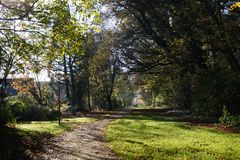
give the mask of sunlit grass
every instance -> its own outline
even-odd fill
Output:
[[[154,159],[158,160],[171,159],[187,160],[198,159],[210,160],[217,159],[215,160],[224,159],[233,160],[240,159],[240,134],[226,133],[214,129],[192,126],[182,122],[176,122],[175,119],[166,117],[160,117],[134,116],[114,121],[107,129],[107,138],[108,142],[114,151],[123,159]]]
[[[46,132],[51,134],[54,135],[58,135],[63,133],[66,131],[70,130],[74,125],[82,123],[86,123],[94,121],[94,119],[92,118],[83,118],[79,117],[77,118],[70,118],[64,119],[61,121],[61,125],[59,125],[57,121],[42,121],[26,122],[20,123],[16,125],[16,128],[21,130],[30,132],[34,133],[35,132],[42,133]]]

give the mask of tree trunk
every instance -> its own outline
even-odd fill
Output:
[[[89,73],[87,78],[88,80],[87,79],[88,83],[87,81],[88,85],[87,83],[88,87],[87,85],[87,91],[88,105],[89,111],[92,111],[91,105],[90,92],[90,84]]]
[[[58,83],[58,124],[61,125],[61,98],[60,100],[61,96],[60,87],[60,82],[56,82]]]
[[[152,107],[155,107],[156,97],[154,92],[152,90]]]
[[[111,111],[113,110],[112,99],[111,95],[107,95],[107,100],[110,112]]]
[[[90,92],[90,76],[89,69],[89,65],[90,51],[88,47],[86,49],[86,55],[85,59],[86,67],[86,74],[87,78],[86,76],[87,80],[87,98],[89,111],[92,111],[91,105]]]
[[[66,97],[69,101],[70,103],[71,101],[70,92],[69,87],[69,83],[68,74],[67,67],[66,56],[65,53],[63,58],[64,72],[64,77],[65,75],[64,79],[65,83]]]
[[[70,57],[69,60],[69,68],[70,72],[71,88],[71,111],[74,116],[76,113],[76,94],[75,96],[76,92],[76,88],[74,74],[72,63],[72,59]]]

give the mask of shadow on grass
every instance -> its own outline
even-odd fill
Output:
[[[204,131],[209,132],[220,135],[231,134],[235,134],[235,132],[227,132],[224,130],[220,128],[214,127],[214,125],[203,124],[194,122],[192,122],[192,119],[181,117],[169,116],[165,115],[159,116],[152,116],[148,115],[143,116],[141,115],[139,116],[127,116],[123,118],[126,120],[131,120],[138,121],[138,124],[142,124],[141,125],[144,130],[144,126],[146,125],[144,121],[162,122],[166,122],[173,123],[174,127],[176,127],[180,129],[191,131],[196,131],[196,132],[200,130]],[[127,125],[132,123],[129,121],[119,121],[118,124],[123,125]],[[158,127],[150,126],[154,129],[159,129]],[[161,125],[160,123],[159,125]],[[164,125],[166,125],[165,123]],[[239,133],[238,131],[237,133]],[[143,133],[143,130],[142,131]]]
[[[129,116],[113,124],[111,133],[115,133],[112,131],[118,131],[120,130],[126,134],[119,132],[116,137],[111,137],[108,142],[110,143],[114,142],[114,143],[124,147],[116,148],[116,152],[124,159],[184,159],[188,157],[187,159],[239,159],[233,154],[238,154],[236,149],[230,153],[222,152],[216,146],[216,150],[212,148],[207,146],[213,144],[213,146],[219,144],[206,138],[218,137],[227,138],[231,136],[235,137],[235,135],[230,135],[224,131],[220,131],[214,128],[207,128],[193,124],[189,122],[180,122],[173,117],[139,116]],[[179,143],[189,138],[188,137],[194,140],[200,140],[195,146],[195,143],[190,143],[179,145],[175,141],[179,138]],[[172,139],[172,146],[161,146],[161,143],[151,143],[152,141],[161,139],[170,144]],[[169,127],[160,127],[163,125],[169,125]],[[203,142],[201,142],[201,136],[203,136]],[[143,124],[146,128],[141,129]],[[134,149],[130,146],[134,144]],[[159,122],[167,122],[165,123],[157,123]],[[198,136],[197,132],[200,132],[199,136]],[[237,134],[236,137],[240,137]],[[121,152],[117,151],[121,149]],[[180,138],[185,138],[181,140]],[[224,148],[224,146],[219,146]],[[185,134],[190,133],[192,134]]]
[[[11,159],[24,160],[31,159],[32,153],[36,153],[42,150],[42,147],[45,143],[52,135],[48,133],[29,132],[20,130],[15,128],[11,128],[5,127],[4,128],[0,128],[0,159],[3,160],[13,160]]]
[[[178,117],[174,117],[162,115],[163,116],[158,116],[144,115],[145,116],[140,115],[138,116],[129,116],[125,117],[125,119],[134,120],[140,121],[143,120],[143,121],[145,120],[149,120],[159,122],[175,122],[180,121],[182,120]]]

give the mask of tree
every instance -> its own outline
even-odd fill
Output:
[[[38,78],[37,79],[38,75],[35,75],[36,78],[35,79],[27,77],[15,79],[13,79],[12,86],[14,88],[18,91],[18,94],[27,95],[34,98],[34,99],[40,107],[47,107],[53,100],[53,94],[52,90],[49,85],[48,82],[40,82]]]
[[[29,60],[29,56],[31,53],[30,49],[33,49],[32,45],[26,42],[26,40],[22,38],[17,34],[15,32],[9,31],[4,31],[6,32],[2,35],[5,37],[1,37],[1,50],[2,56],[0,68],[0,72],[2,76],[0,80],[0,93],[4,93],[6,88],[9,84],[11,81],[8,76],[18,73],[18,74],[23,73],[26,68],[24,65],[25,61]],[[1,97],[1,99],[3,98],[5,97]]]
[[[102,95],[102,98],[98,97],[99,99],[103,98],[108,104],[109,109],[112,110],[113,108],[113,102],[112,104],[113,98],[113,94],[116,78],[119,72],[120,72],[119,63],[119,58],[114,49],[113,33],[109,32],[105,32],[104,36],[96,52],[90,63],[90,74],[92,86],[91,88],[95,88],[94,89],[93,93],[99,96],[99,91]]]
[[[80,90],[78,76],[79,71],[75,71],[79,64],[76,59],[83,58],[85,38],[88,32],[93,28],[93,30],[98,30],[97,24],[101,22],[99,18],[99,14],[95,7],[96,2],[92,0],[84,1],[78,1],[74,0],[70,2],[66,0],[56,0],[52,1],[38,0],[26,0],[21,2],[15,1],[7,2],[4,1],[0,3],[1,11],[2,12],[0,20],[1,20],[0,26],[1,36],[1,55],[5,60],[0,63],[0,67],[1,71],[4,75],[3,80],[0,82],[6,86],[6,80],[9,74],[18,74],[27,70],[38,73],[42,70],[47,70],[51,76],[53,76],[62,71],[54,70],[52,66],[56,64],[59,65],[55,68],[61,69],[61,64],[57,64],[65,60],[69,61],[64,66],[70,68],[65,70],[71,74],[65,72],[66,82],[67,86],[71,89],[71,94],[72,98],[68,96],[72,103],[72,111],[75,112],[77,95],[78,90]],[[70,78],[71,84],[68,84],[67,78]]]
[[[126,74],[119,74],[116,79],[116,84],[115,84],[113,96],[115,100],[116,101],[114,105],[116,105],[120,107],[125,107],[130,106],[132,105],[132,101],[134,97],[134,89],[132,83],[131,76],[129,76]]]
[[[81,104],[80,100],[82,99],[83,93],[81,86],[85,86],[80,82],[83,82],[81,77],[82,77],[81,73],[84,69],[82,66],[84,57],[85,41],[85,37],[90,27],[95,27],[95,21],[90,21],[90,18],[94,20],[98,19],[96,12],[93,7],[94,3],[90,1],[86,2],[85,9],[77,1],[73,3],[77,7],[74,14],[72,15],[68,1],[62,1],[60,2],[56,2],[56,7],[53,13],[58,13],[56,19],[54,20],[53,33],[50,39],[52,40],[53,45],[51,49],[52,56],[51,59],[55,59],[57,58],[60,62],[63,61],[63,71],[65,78],[66,92],[71,102],[71,109],[74,114],[76,111],[77,104]],[[76,19],[77,18],[77,14],[81,15],[83,20],[82,22]],[[58,62],[57,67],[58,69],[62,67],[60,66]],[[55,53],[62,53],[59,55]]]
[[[228,12],[228,8],[236,1],[201,1],[195,0],[173,1],[161,1],[157,0],[149,1],[136,0],[124,1],[120,0],[116,1],[109,1],[105,2],[113,8],[113,11],[122,22],[119,28],[118,50],[122,55],[121,59],[130,72],[134,73],[139,72],[150,75],[158,75],[164,85],[156,84],[161,86],[161,91],[166,91],[165,101],[172,96],[171,102],[176,106],[180,105],[190,109],[198,103],[198,109],[203,102],[212,101],[205,96],[201,95],[204,100],[200,102],[195,99],[192,95],[199,95],[198,92],[201,87],[206,75],[211,77],[209,77],[212,82],[218,81],[222,81],[211,76],[214,72],[218,72],[222,75],[221,79],[225,79],[224,76],[230,78],[225,81],[229,82],[234,79],[232,75],[239,78],[240,68],[239,49],[238,45],[240,40],[238,35],[239,33],[239,16],[232,12]],[[217,109],[221,110],[223,105],[228,104],[229,108],[237,108],[237,103],[228,103],[232,100],[236,101],[239,94],[235,93],[230,99],[225,98],[225,102],[222,101],[220,97],[213,102],[215,106],[222,106]],[[210,88],[215,91],[210,93],[210,89],[205,89],[210,94],[221,93],[233,87],[220,82],[221,85]],[[239,90],[238,84],[236,86]]]

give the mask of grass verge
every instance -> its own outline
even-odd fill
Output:
[[[75,125],[81,123],[86,123],[94,121],[94,119],[92,118],[76,117],[78,118],[69,118],[63,119],[61,122],[61,126],[60,124],[59,126],[57,121],[45,121],[27,122],[23,122],[16,125],[16,128],[22,130],[22,131],[26,131],[34,134],[35,133],[48,133],[52,135],[58,135],[63,133],[69,130]]]
[[[24,122],[17,124],[15,128],[11,128],[7,127],[3,128],[0,128],[0,159],[2,160],[6,160],[13,159],[22,160],[31,159],[32,155],[40,153],[42,149],[43,144],[47,143],[51,137],[58,135],[70,130],[71,129],[76,125],[80,123],[86,123],[94,121],[94,119],[92,118],[68,118],[62,120],[62,124],[59,126],[57,121],[52,121],[30,122]]]
[[[117,155],[124,159],[160,159],[162,160],[167,159],[190,160],[194,159],[209,160],[224,160],[222,159],[233,160],[240,159],[240,134],[227,133],[211,128],[207,128],[190,125],[189,123],[179,122],[175,119],[171,117],[149,116],[132,116],[114,121],[108,128],[106,133],[108,142]]]

